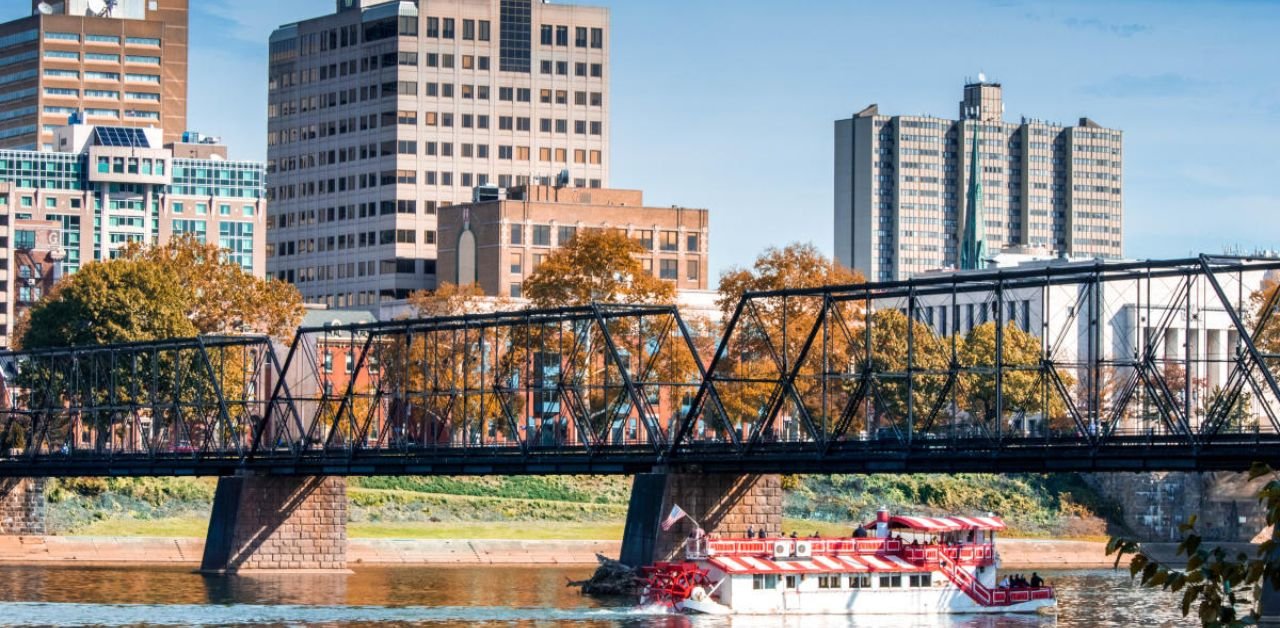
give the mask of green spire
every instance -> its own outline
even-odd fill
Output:
[[[961,270],[972,270],[984,268],[986,257],[985,214],[983,208],[982,172],[980,154],[981,132],[981,121],[975,119],[972,155],[966,206],[964,235],[961,245],[959,266]]]

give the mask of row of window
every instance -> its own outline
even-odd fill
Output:
[[[398,51],[298,69],[292,64],[271,66],[268,87],[269,92],[378,71],[384,69],[403,67],[424,67],[450,70],[456,68],[486,72],[491,69],[491,57],[486,55],[459,54],[447,52]],[[573,67],[573,76],[601,78],[603,74],[603,64],[575,61]],[[541,62],[542,74],[569,76],[569,60],[546,59]]]
[[[381,87],[366,87],[295,99],[278,100],[269,104],[268,109],[269,118],[273,120],[282,117],[342,106],[361,101],[396,95],[418,95],[415,82],[384,83]],[[490,100],[491,90],[489,85],[426,82],[422,94],[430,98],[454,98],[455,94],[465,100]],[[532,89],[500,86],[498,90],[498,100],[504,102],[532,102]],[[577,106],[603,107],[603,92],[573,91],[573,104]],[[543,104],[569,105],[569,90],[542,89],[539,94],[539,102]]]
[[[867,573],[857,573],[855,574],[829,574],[817,576],[817,588],[821,590],[850,589],[868,589],[873,587],[882,589],[907,587],[914,588],[929,588],[933,586],[932,573],[882,573],[875,576]],[[773,590],[779,588],[794,590],[799,588],[806,578],[804,574],[785,575],[767,574],[754,574],[752,588],[756,590]]]
[[[85,99],[92,99],[120,100],[121,92],[113,90],[86,89],[82,92]],[[70,88],[45,87],[43,91],[44,95],[52,97],[63,97],[78,98],[81,94],[80,89]],[[124,95],[125,99],[150,102],[160,102],[161,97],[158,93],[125,91]]]
[[[101,62],[119,64],[121,60],[121,54],[85,52],[83,57],[85,62]],[[54,60],[71,60],[78,61],[82,58],[78,51],[44,50],[43,58]],[[124,56],[125,62],[130,64],[159,65],[162,60],[159,56],[129,54]]]
[[[389,230],[346,233],[327,237],[280,241],[268,246],[268,257],[287,257],[291,256],[397,244],[417,244],[417,230],[405,229],[389,229]],[[437,232],[433,230],[423,230],[422,244],[433,245],[437,244]]]
[[[418,179],[416,171],[394,170],[377,173],[366,173],[337,178],[323,179],[292,184],[285,184],[268,188],[266,194],[269,201],[287,201],[310,197],[374,188],[381,186],[416,183]],[[427,171],[422,174],[425,184],[452,187],[456,179],[458,186],[464,189],[487,185],[491,180],[488,174],[463,172],[455,179],[452,172]],[[552,185],[555,177],[500,174],[497,178],[499,188],[509,188],[515,180],[517,185]],[[597,178],[574,178],[572,187],[585,188],[602,188],[602,180]]]
[[[420,268],[423,275],[431,275],[436,273],[436,260],[401,259],[368,260],[335,265],[310,266],[296,269],[279,270],[275,274],[277,279],[296,285],[310,282],[383,275],[407,275],[418,274]],[[406,298],[409,292],[405,289],[402,293],[387,298]]]
[[[540,28],[540,45],[547,46],[569,47],[570,26],[565,25],[554,25],[542,24]],[[603,49],[604,32],[602,28],[590,27],[573,27],[574,41],[574,47],[579,48]]]
[[[80,42],[82,37],[78,33],[49,31],[45,33],[45,41],[61,41]],[[115,35],[87,34],[83,36],[85,43],[98,43],[114,45],[120,45],[120,37]],[[136,37],[125,37],[125,45],[138,46],[161,47],[161,40],[157,38]],[[0,40],[0,47],[3,47],[3,40]]]
[[[83,74],[85,80],[109,81],[120,81],[122,74],[114,72],[86,71]],[[129,82],[160,84],[160,76],[152,74],[130,73],[124,73],[124,81]],[[78,70],[54,69],[45,69],[43,75],[47,78],[55,78],[78,79],[82,76]]]

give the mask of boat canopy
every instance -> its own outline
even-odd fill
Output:
[[[1004,530],[1006,526],[1002,519],[993,516],[977,517],[927,517],[894,515],[889,518],[889,529],[908,529],[929,532],[943,532],[967,530]],[[867,527],[874,528],[877,522],[873,521]]]

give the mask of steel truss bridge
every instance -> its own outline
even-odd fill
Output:
[[[916,280],[746,294],[720,327],[667,306],[600,305],[299,329],[288,345],[257,336],[211,336],[143,343],[0,354],[0,476],[228,475],[247,471],[286,475],[635,473],[661,468],[712,473],[1045,472],[1057,471],[1244,470],[1255,460],[1280,465],[1280,318],[1274,281],[1280,274],[1280,260],[1204,257],[1160,262],[1072,264],[927,276]]]

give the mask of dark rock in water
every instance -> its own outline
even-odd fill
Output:
[[[628,596],[637,594],[637,586],[638,570],[613,559],[597,554],[599,566],[590,579],[578,581],[571,581],[566,585],[580,587],[583,594],[595,596]]]

